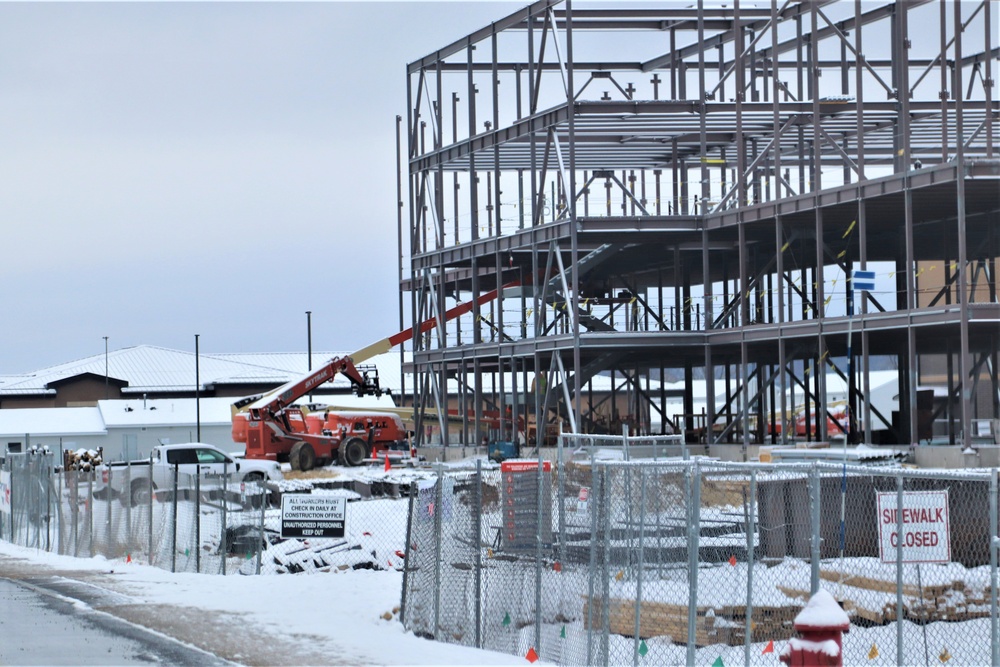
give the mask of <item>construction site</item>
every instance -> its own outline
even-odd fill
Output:
[[[702,1],[633,7],[540,0],[407,65],[407,115],[397,118],[400,322],[432,322],[415,330],[400,361],[416,386],[400,388],[414,399],[417,444],[434,431],[445,446],[520,439],[542,445],[556,433],[677,434],[727,460],[748,460],[759,445],[838,442],[904,446],[931,444],[987,448],[998,443],[1000,314],[995,270],[1000,248],[1000,123],[995,82],[999,54],[995,3],[924,0],[719,3]],[[896,389],[881,404],[872,397],[871,376],[891,370]],[[830,378],[840,378],[846,388],[840,403],[831,400]]]

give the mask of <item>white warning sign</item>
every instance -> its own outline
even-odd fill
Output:
[[[897,508],[897,492],[878,492],[878,515],[880,556],[883,563],[896,562],[898,544],[902,542],[902,563],[941,563],[950,562],[950,533],[948,490],[903,492],[903,508]],[[902,532],[898,531],[900,518],[902,522]]]
[[[281,519],[281,538],[330,538],[343,537],[345,533],[346,507],[346,499],[342,497],[318,496],[286,493],[282,496]]]

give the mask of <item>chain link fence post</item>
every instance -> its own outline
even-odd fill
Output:
[[[95,555],[95,549],[94,537],[95,531],[95,526],[94,487],[96,470],[92,468],[87,476],[88,486],[88,494],[87,507],[89,534],[89,555],[92,559]]]
[[[1000,665],[1000,627],[998,619],[998,580],[998,549],[1000,549],[1000,527],[998,527],[998,500],[998,477],[1000,477],[1000,467],[992,471],[989,482],[990,509],[989,513],[990,527],[990,565],[991,587],[990,595],[991,617],[991,661],[994,666]]]
[[[200,573],[201,535],[201,483],[202,471],[200,466],[198,466],[195,473],[195,515],[194,519],[195,541],[195,555],[196,573]]]
[[[221,575],[227,576],[227,564],[229,551],[228,534],[228,494],[230,483],[227,458],[223,464],[223,471],[222,490],[220,502],[221,506],[221,527],[220,544],[221,566]]]
[[[74,470],[67,474],[73,475],[70,478],[72,486],[71,501],[72,530],[73,552],[74,557],[79,557],[79,529],[80,525],[79,498],[80,474],[79,470]]]
[[[590,534],[588,579],[587,616],[586,622],[587,632],[587,655],[586,662],[588,666],[593,664],[593,642],[594,608],[595,601],[594,596],[595,583],[594,578],[596,570],[596,556],[598,540],[597,533],[597,517],[601,504],[602,493],[599,484],[599,477],[594,457],[593,448],[590,452],[591,480],[591,495],[595,506],[590,513]]]
[[[123,485],[123,494],[122,499],[125,510],[126,534],[126,538],[127,550],[130,552],[138,546],[132,528],[132,520],[133,504],[131,494],[131,482],[132,476],[131,457],[127,457],[127,461],[125,471],[126,479]]]
[[[639,469],[640,481],[640,507],[638,541],[638,560],[636,580],[636,589],[634,615],[633,658],[633,667],[637,667],[640,656],[640,638],[642,594],[644,563],[644,554],[646,506],[646,471],[644,467]]]
[[[558,518],[558,528],[555,557],[560,563],[565,560],[566,519],[565,512],[565,477],[564,440],[561,435],[557,441],[557,460],[556,464],[558,504],[559,517]]]
[[[7,533],[7,527],[5,518],[6,514],[5,512],[0,512],[0,539],[4,539],[4,537]],[[0,473],[7,472],[7,457],[0,457]],[[9,486],[7,488],[9,491]]]
[[[111,558],[115,556],[114,541],[112,526],[112,504],[111,500],[113,485],[113,470],[110,465],[106,465],[105,469],[107,472],[107,481],[104,496],[104,501],[106,504],[106,514],[105,531],[107,543],[104,547],[106,552],[104,556]]]
[[[821,493],[819,468],[814,462],[810,469],[809,478],[809,492],[811,516],[810,521],[811,536],[810,541],[810,594],[814,595],[819,591],[821,550]]]
[[[689,588],[686,662],[689,667],[693,667],[696,658],[697,622],[698,566],[700,544],[700,517],[701,479],[700,462],[696,459],[693,465],[688,471],[690,491],[687,495],[689,506],[688,572],[688,582]]]
[[[435,583],[434,592],[434,623],[432,637],[436,639],[439,635],[440,625],[441,599],[442,557],[442,518],[444,474],[443,464],[438,463],[435,490],[434,513],[435,557],[434,579]]]
[[[538,655],[542,655],[541,639],[542,607],[541,599],[543,544],[543,482],[544,476],[543,469],[542,448],[538,447],[538,454],[536,476],[536,514],[535,557],[535,599],[534,638],[533,645]]]
[[[419,493],[419,483],[415,480],[411,480],[408,485],[409,493],[404,554],[403,582],[400,609],[400,621],[406,629],[406,617],[409,588],[411,580],[412,563],[418,558],[412,546],[412,535],[414,515]]]
[[[66,472],[60,459],[60,464],[59,471],[56,475],[57,484],[55,505],[56,509],[57,542],[56,547],[57,554],[65,555],[64,530],[64,514],[63,510],[64,492],[64,480]]]
[[[602,601],[602,656],[604,665],[608,665],[610,660],[610,573],[609,569],[610,559],[610,519],[611,515],[610,506],[610,499],[608,479],[609,475],[609,466],[605,464],[602,468],[601,474],[602,504],[601,525],[603,529],[602,540],[602,576],[603,580]]]
[[[172,492],[171,542],[171,572],[176,572],[177,539],[178,499],[179,473],[179,464],[175,463],[173,467]],[[149,475],[153,474],[152,468]]]
[[[14,466],[14,459],[8,450],[7,460],[8,469],[10,473],[9,487],[10,495],[10,507],[9,536],[10,543],[15,543],[15,523],[17,498],[15,494],[16,490]]]
[[[28,500],[29,534],[26,538],[26,545],[30,539],[30,547],[39,548],[40,540],[39,518],[40,514],[39,509],[40,505],[37,481],[39,479],[38,468],[39,457],[32,451],[29,455],[27,470],[26,470],[28,481]],[[33,527],[33,532],[29,529]]]
[[[47,477],[45,486],[46,502],[45,524],[46,526],[46,551],[51,552],[51,533],[53,529],[52,522],[52,501],[51,494],[53,479],[55,472],[53,461],[46,460],[46,469]]]
[[[744,643],[744,659],[746,665],[750,665],[751,657],[751,649],[753,638],[753,624],[752,620],[753,606],[753,598],[756,524],[757,509],[756,505],[757,485],[757,469],[750,469],[750,487],[747,511],[745,517],[745,529],[747,549],[747,568],[746,607],[744,632],[745,636]]]
[[[472,544],[475,551],[474,578],[474,594],[475,644],[476,648],[482,648],[482,518],[483,487],[482,460],[477,457],[474,493],[472,528],[473,526]]]
[[[904,479],[901,471],[896,474],[897,489],[896,510],[897,523],[896,528],[896,560],[895,564],[896,580],[896,664],[904,665],[903,638],[904,619],[903,585],[903,511],[904,505],[903,501]]]
[[[36,518],[38,515],[37,483],[37,464],[38,458],[34,453],[29,451],[25,473],[27,483],[27,510],[26,515],[28,519],[26,526],[25,537],[25,545],[38,549],[39,537],[38,522]]]
[[[151,451],[149,465],[149,476],[150,474],[148,493],[148,546],[147,561],[149,565],[154,565],[154,560],[153,531],[154,514],[153,510],[155,490],[152,480],[153,466],[153,455]]]
[[[258,494],[260,498],[260,510],[259,533],[259,538],[257,542],[257,549],[255,571],[255,575],[260,575],[261,571],[263,555],[265,548],[266,541],[265,532],[265,516],[267,505],[262,495]],[[254,482],[253,484],[262,486],[263,483]],[[257,490],[260,491],[259,487]]]

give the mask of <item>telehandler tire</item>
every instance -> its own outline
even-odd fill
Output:
[[[313,447],[308,442],[297,442],[292,448],[289,454],[289,462],[293,470],[308,471],[315,467],[317,458]]]
[[[363,439],[355,437],[348,440],[340,444],[338,448],[338,460],[341,465],[353,467],[359,466],[363,464],[369,453],[367,444]]]

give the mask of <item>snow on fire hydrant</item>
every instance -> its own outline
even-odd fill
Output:
[[[791,639],[779,656],[780,660],[791,667],[843,667],[842,647],[842,634],[849,630],[850,619],[830,593],[821,588],[811,598],[794,620],[794,626],[798,636]]]

